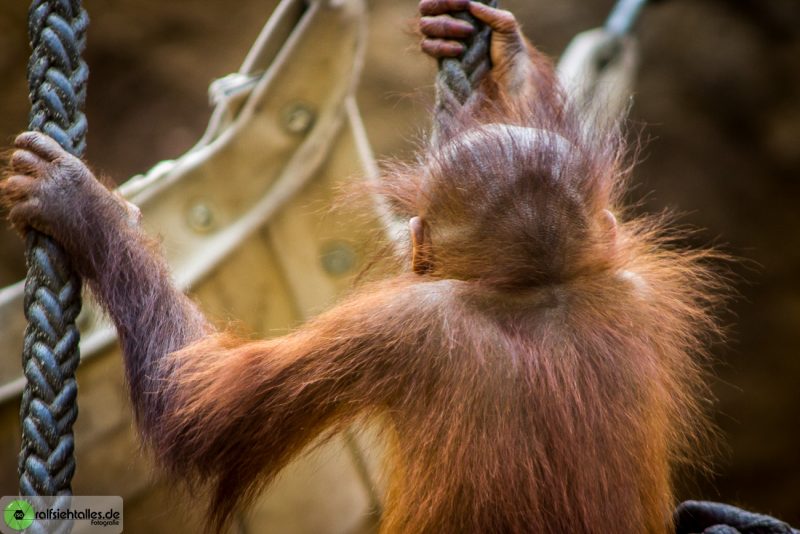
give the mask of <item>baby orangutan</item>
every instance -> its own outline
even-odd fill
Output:
[[[173,286],[163,258],[140,228],[134,212],[92,177],[91,170],[41,133],[24,133],[17,138],[9,176],[0,187],[13,224],[22,234],[32,227],[59,240],[115,323],[123,349],[130,392],[142,438],[170,474],[211,488],[211,530],[219,529],[237,506],[248,504],[301,451],[357,422],[379,416],[391,445],[386,467],[390,477],[381,532],[433,533],[566,532],[671,532],[673,468],[697,449],[704,391],[698,359],[715,324],[710,314],[716,280],[702,264],[706,254],[671,247],[658,219],[626,220],[619,204],[627,171],[618,132],[589,129],[558,86],[551,63],[527,44],[512,14],[465,0],[422,0],[423,50],[435,58],[459,55],[470,28],[447,13],[465,9],[492,28],[492,69],[477,91],[412,164],[388,167],[379,190],[395,215],[410,221],[407,257],[401,260],[402,273],[382,281],[365,283],[336,306],[284,337],[250,342],[216,330],[191,301]]]

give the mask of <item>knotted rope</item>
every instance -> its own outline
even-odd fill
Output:
[[[72,427],[77,415],[77,388],[75,372],[79,362],[79,333],[74,323],[81,306],[81,281],[71,268],[69,259],[59,245],[43,234],[31,230],[27,238],[27,254],[28,271],[24,296],[26,317],[29,323],[25,333],[23,351],[24,374],[27,380],[21,403],[22,445],[19,460],[20,494],[26,496],[71,494],[71,481],[75,468]],[[29,128],[46,133],[79,158],[85,153],[87,122],[82,109],[85,103],[88,68],[80,56],[84,49],[88,17],[79,0],[33,0],[29,13],[28,27],[32,53],[28,67],[28,81],[32,107]]]
[[[490,48],[491,29],[467,12],[454,12],[450,16],[470,23],[476,30],[470,37],[462,40],[465,47],[464,53],[459,58],[443,58],[439,60],[439,69],[436,80],[436,124],[434,128],[434,132],[439,129],[442,121],[455,111],[452,107],[464,104],[487,72],[491,69]],[[484,3],[493,7],[497,7],[497,0],[480,0]]]
[[[464,40],[465,52],[458,58],[444,58],[439,61],[439,70],[436,82],[438,95],[445,91],[451,93],[459,103],[463,104],[481,80],[491,67],[489,51],[491,29],[467,12],[457,12],[452,14],[453,17],[470,23],[476,30],[471,37]],[[481,2],[493,7],[497,6],[497,0],[492,0]]]

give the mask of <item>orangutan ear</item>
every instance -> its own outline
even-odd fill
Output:
[[[600,215],[600,222],[599,220],[602,235],[608,239],[609,243],[616,245],[618,232],[618,225],[616,217],[611,211],[604,209]]]

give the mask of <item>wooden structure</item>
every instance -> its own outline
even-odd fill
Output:
[[[362,61],[365,32],[365,10],[362,0],[318,1],[286,0],[280,3],[238,72],[211,85],[216,108],[206,134],[195,147],[179,159],[160,163],[146,175],[135,177],[121,187],[122,194],[141,207],[148,232],[161,237],[176,280],[195,296],[211,317],[238,321],[243,329],[263,337],[279,335],[333,302],[363,265],[369,235],[375,231],[362,214],[343,209],[331,214],[328,209],[341,182],[371,176],[375,167],[353,96]],[[131,532],[198,533],[202,499],[180,493],[166,480],[159,479],[138,447],[123,378],[122,360],[112,329],[95,306],[87,305],[79,320],[83,361],[78,372],[80,414],[75,429],[78,467],[73,486],[76,495],[121,495],[125,501],[125,528]],[[350,433],[296,461],[232,531],[319,532],[360,532],[374,522],[375,496],[370,457],[366,457],[363,437]],[[15,487],[19,397],[24,384],[16,357],[0,359],[0,417],[4,430],[0,439],[0,471],[5,487]],[[0,290],[0,338],[5,354],[19,354],[24,326],[21,283]]]

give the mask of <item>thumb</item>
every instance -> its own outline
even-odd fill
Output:
[[[472,1],[469,5],[469,10],[472,15],[485,24],[492,30],[492,38],[491,52],[492,60],[495,65],[510,61],[517,55],[525,50],[525,42],[521,34],[519,24],[513,14],[509,11],[494,8],[482,3]]]

